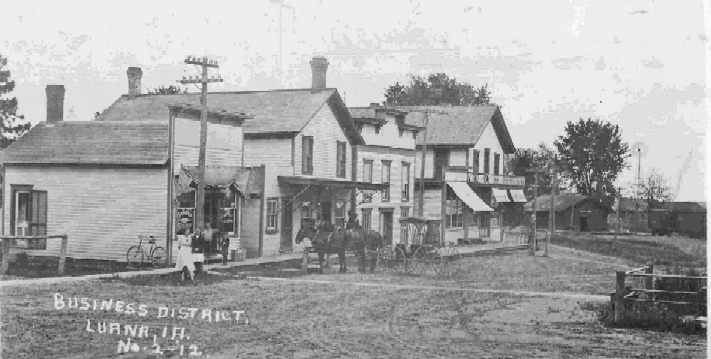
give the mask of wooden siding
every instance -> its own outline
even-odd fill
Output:
[[[337,141],[349,142],[330,107],[326,103],[314,116],[308,123],[296,138],[295,145],[295,175],[310,177],[337,179],[336,172],[336,145]],[[314,140],[313,152],[313,175],[303,175],[301,170],[302,162],[302,140],[303,136],[313,136]],[[349,144],[346,148],[346,179],[350,180],[352,176],[350,171],[352,158],[351,153],[352,149]],[[290,150],[286,154],[290,154]]]
[[[466,166],[467,153],[467,149],[451,149],[449,155],[449,163],[448,161],[449,166]]]
[[[424,217],[432,219],[441,219],[441,189],[425,189],[424,200]],[[415,192],[414,208],[419,208],[419,187]]]
[[[242,127],[223,124],[208,123],[207,149],[206,152],[206,165],[210,166],[215,165],[220,165],[239,166],[241,162],[242,144]],[[174,173],[179,173],[181,165],[190,166],[198,166],[199,149],[200,125],[199,121],[179,118],[175,118],[175,158]]]
[[[259,221],[261,198],[252,199],[250,198],[243,202],[241,223],[242,225],[240,244],[246,251],[247,258],[254,258],[258,256],[260,223]]]
[[[430,147],[428,147],[426,152],[425,159],[426,166],[425,169],[425,178],[432,178],[434,173],[434,168],[433,164],[434,160],[434,150]],[[420,178],[421,170],[422,156],[422,152],[420,148],[416,152],[416,165],[415,172],[416,178]]]
[[[11,198],[10,185],[17,184],[33,185],[35,190],[46,190],[48,194],[48,213],[47,234],[68,234],[69,238],[67,256],[75,258],[125,261],[127,248],[138,243],[138,235],[142,233],[155,235],[159,244],[165,247],[165,239],[167,207],[167,168],[115,168],[84,166],[28,166],[18,167],[8,166],[6,170],[6,176],[4,198]],[[31,255],[43,255],[56,256],[59,252],[59,241],[49,240],[46,251],[31,251]],[[10,212],[8,205],[3,208],[4,233],[9,234]]]
[[[365,123],[360,131],[366,145],[375,145],[386,146],[396,148],[411,149],[415,149],[415,139],[413,135],[414,131],[408,130],[404,130],[401,137],[395,118],[390,115],[386,117],[387,122],[381,127],[378,133],[376,133],[376,125]]]
[[[292,139],[245,139],[245,166],[257,166],[263,164],[267,166],[292,166]],[[294,175],[293,170],[288,175]]]
[[[365,160],[372,160],[373,164],[372,177],[373,183],[381,183],[383,165],[383,161],[391,161],[390,192],[390,197],[388,202],[382,202],[380,192],[374,192],[372,202],[368,203],[362,203],[363,195],[358,195],[356,198],[357,208],[356,213],[361,223],[363,223],[362,214],[363,209],[372,209],[371,220],[371,229],[379,230],[381,228],[380,217],[380,210],[385,208],[393,210],[393,243],[400,243],[400,226],[399,221],[401,217],[401,211],[403,207],[409,208],[409,214],[414,216],[416,208],[414,205],[415,167],[414,149],[407,155],[402,154],[402,150],[387,151],[381,147],[362,146],[358,146],[358,162],[357,177],[358,181],[363,181],[363,164]],[[402,202],[401,187],[403,182],[402,167],[403,162],[409,163],[410,167],[409,172],[410,178],[409,201]]]
[[[489,173],[494,174],[494,154],[496,153],[500,154],[499,168],[502,175],[504,166],[504,157],[502,148],[491,123],[489,123],[476,144],[471,148],[469,148],[469,155],[470,161],[469,166],[473,166],[474,161],[473,158],[473,150],[475,149],[479,151],[479,172],[484,172],[484,148],[490,148],[490,160]]]

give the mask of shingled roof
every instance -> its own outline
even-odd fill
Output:
[[[254,116],[244,122],[245,135],[263,135],[300,132],[323,105],[331,106],[342,128],[352,143],[359,144],[363,141],[336,89],[327,89],[316,91],[310,89],[234,92],[217,92],[209,93],[207,101],[209,109],[248,114]],[[134,120],[167,121],[169,117],[168,105],[200,105],[200,93],[161,95],[140,95],[130,100],[126,94],[122,96],[99,116],[98,121],[130,121]]]
[[[429,111],[427,130],[427,145],[471,145],[477,142],[489,123],[491,123],[505,153],[513,153],[515,149],[499,107],[495,105],[483,105],[479,106],[396,106],[395,108],[408,112],[406,123],[420,126],[424,126],[424,115],[421,111]],[[423,145],[424,136],[417,136],[417,145]]]
[[[137,165],[165,165],[168,159],[168,123],[152,121],[101,121],[64,121],[52,124],[40,123],[4,150],[2,154],[2,162],[6,164],[20,163],[29,164],[104,164]]]

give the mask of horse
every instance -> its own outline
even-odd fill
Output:
[[[339,273],[343,273],[347,272],[345,255],[348,247],[347,238],[343,233],[338,231],[330,224],[327,223],[319,226],[302,226],[296,235],[295,242],[299,245],[306,237],[311,241],[312,247],[318,254],[319,264],[319,273],[323,273],[323,261],[325,254],[338,254],[339,260]]]
[[[358,226],[349,226],[345,229],[340,227],[335,227],[331,224],[326,223],[318,227],[314,226],[305,226],[301,228],[297,234],[295,241],[299,245],[305,238],[309,238],[315,251],[318,253],[320,269],[319,272],[323,274],[323,259],[326,253],[339,255],[339,273],[345,273],[347,270],[345,258],[346,250],[352,250],[355,254],[358,260],[359,272],[366,272],[366,258],[368,252],[372,254],[370,266],[370,270],[374,271],[377,259],[376,253],[379,247],[382,246],[382,236],[376,231],[368,229],[363,229]]]

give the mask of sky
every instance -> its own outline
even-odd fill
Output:
[[[65,120],[90,120],[95,112],[105,109],[127,90],[126,70],[130,65],[143,68],[142,92],[198,74],[197,69],[182,62],[187,55],[207,56],[220,62],[219,72],[225,82],[210,85],[210,91],[236,91],[310,87],[310,58],[324,55],[329,61],[328,86],[337,88],[349,107],[384,101],[384,89],[396,82],[407,82],[410,76],[442,72],[478,87],[488,83],[493,99],[500,107],[516,147],[535,147],[542,142],[551,146],[568,121],[590,118],[604,120],[620,126],[623,138],[634,150],[618,184],[627,187],[635,180],[639,163],[642,176],[655,167],[666,177],[677,200],[705,201],[707,152],[705,135],[709,125],[708,71],[709,37],[709,1],[616,0],[476,1],[377,1],[273,0],[251,1],[128,1],[116,2],[82,1],[11,2],[0,14],[0,53],[8,59],[21,114],[34,123],[46,120],[46,84],[65,84]],[[645,149],[639,159],[636,147]]]

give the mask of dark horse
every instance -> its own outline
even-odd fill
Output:
[[[318,255],[320,268],[319,272],[323,274],[323,261],[325,254],[338,254],[339,260],[339,273],[345,273],[347,270],[345,257],[347,249],[355,252],[358,262],[360,272],[365,272],[366,253],[371,253],[371,259],[370,269],[373,271],[375,267],[377,258],[377,250],[382,244],[382,238],[378,232],[368,229],[363,229],[358,226],[352,226],[352,228],[344,229],[327,223],[320,226],[303,226],[296,235],[295,242],[298,244],[307,238],[311,241],[312,246]]]

